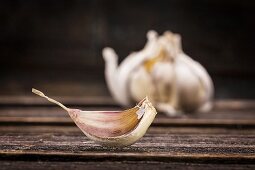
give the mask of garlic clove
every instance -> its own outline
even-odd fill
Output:
[[[129,86],[130,86],[129,89],[131,96],[134,101],[140,101],[147,95],[151,96],[151,92],[153,87],[153,83],[151,77],[147,71],[144,67],[139,67],[138,69],[131,73],[129,83],[130,83]]]
[[[41,92],[35,89],[32,89],[32,92],[40,96],[45,98],[51,102],[58,105],[68,112],[70,116],[76,124],[87,137],[104,146],[113,147],[122,147],[130,145],[134,143],[142,137],[143,137],[149,127],[154,119],[157,113],[155,109],[150,102],[147,97],[142,100],[138,105],[130,109],[123,111],[84,111],[77,109],[72,109],[68,108],[62,104],[57,101],[46,96]]]
[[[133,103],[129,91],[128,92],[129,86],[128,88],[129,80],[129,76],[133,71],[135,69],[141,65],[144,61],[145,60],[158,53],[157,34],[155,31],[149,31],[147,35],[148,40],[145,46],[142,50],[138,52],[134,52],[129,55],[123,60],[119,66],[117,66],[117,62],[118,56],[117,55],[113,49],[108,47],[103,49],[103,50],[102,54],[105,61],[105,76],[107,85],[114,99],[124,106],[128,106]]]
[[[193,73],[198,78],[200,83],[199,84],[200,90],[198,94],[200,94],[200,106],[196,109],[201,112],[205,112],[210,111],[213,105],[212,102],[214,93],[214,89],[213,82],[210,76],[204,67],[199,63],[194,60],[185,54],[183,52],[179,57],[180,62],[182,62],[188,66]]]
[[[165,113],[170,116],[174,116],[179,114],[178,110],[177,112],[179,100],[178,91],[176,83],[176,78],[175,69],[176,71],[175,65],[174,65],[169,62],[162,62],[164,61],[156,63],[152,71],[152,78],[154,83],[154,87],[153,91],[154,93],[152,98],[158,110]]]
[[[178,93],[179,99],[177,108],[181,108],[182,111],[193,111],[200,106],[203,100],[204,94],[205,92],[198,76],[193,73],[193,70],[184,63],[178,61],[176,64],[175,68],[176,78],[176,85]]]

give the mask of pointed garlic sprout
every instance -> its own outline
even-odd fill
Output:
[[[87,137],[104,146],[113,147],[122,147],[130,145],[134,143],[142,137],[143,137],[150,125],[153,121],[157,113],[155,109],[150,102],[147,97],[142,100],[138,105],[130,109],[123,111],[82,111],[78,109],[72,109],[68,108],[59,102],[55,100],[48,97],[38,90],[32,88],[32,92],[58,105],[68,112],[70,116],[75,123]]]

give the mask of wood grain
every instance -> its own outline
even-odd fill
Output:
[[[167,161],[171,160],[193,162],[219,162],[224,161],[228,162],[251,163],[255,161],[255,146],[254,135],[231,135],[227,134],[221,135],[206,135],[202,134],[198,135],[188,134],[167,134],[163,131],[162,133],[154,134],[148,133],[139,141],[130,147],[126,147],[122,149],[118,149],[102,147],[89,140],[83,135],[79,134],[65,133],[21,133],[17,135],[16,133],[0,134],[0,157],[3,159],[9,159],[22,160],[28,158],[38,160],[48,160],[53,158],[62,160],[67,159],[75,161],[82,160],[116,160],[120,161],[125,160],[134,160]]]
[[[255,157],[255,114],[254,101],[234,100],[226,100],[216,101],[214,109],[208,113],[191,113],[172,118],[160,113],[158,115],[144,137],[136,143],[131,146],[123,148],[109,148],[100,146],[87,138],[74,124],[66,112],[55,106],[41,100],[33,100],[33,96],[28,101],[14,98],[7,100],[0,100],[0,157],[1,169],[47,169],[71,169],[102,169],[106,168],[117,169],[121,167],[129,169],[232,169],[254,169]],[[71,97],[66,97],[65,102],[72,106],[87,110],[117,110],[122,109],[112,100],[106,98],[96,99],[79,99],[75,101],[79,104],[72,103]]]
[[[119,105],[112,97],[108,96],[82,96],[84,97],[78,96],[50,96],[53,98],[68,106],[92,107],[106,107],[104,106],[111,107],[118,107]],[[16,107],[20,106],[24,107],[29,106],[29,107],[34,106],[56,106],[55,104],[51,103],[50,103],[46,100],[36,96],[29,94],[31,95],[23,96],[22,95],[16,96],[7,96],[1,95],[0,98],[0,106],[3,107],[9,107],[7,106]],[[230,110],[236,111],[241,110],[255,110],[255,100],[251,99],[218,99],[214,101],[214,109],[219,111]]]
[[[253,128],[255,123],[254,118],[254,112],[255,110],[254,105],[254,101],[250,100],[215,100],[215,106],[213,110],[208,113],[191,113],[171,118],[172,117],[167,117],[163,114],[159,113],[153,123],[153,126],[176,127],[180,126],[185,127],[213,127],[248,128]],[[73,126],[74,125],[68,114],[56,106],[44,100],[37,97],[5,97],[1,96],[0,99],[0,119],[1,125],[6,125],[10,124],[14,125],[69,125]],[[111,98],[103,97],[85,98],[87,97],[82,98],[66,97],[63,101],[72,107],[76,101],[79,105],[75,107],[85,110],[119,110],[123,109],[118,106]]]

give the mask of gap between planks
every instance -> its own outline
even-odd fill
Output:
[[[216,165],[218,170],[227,170],[225,169],[237,170],[244,169],[242,170],[251,169],[255,169],[255,164],[239,164],[237,167],[235,163],[231,164],[209,163],[196,163],[178,162],[168,161],[170,162],[147,161],[106,161],[102,161],[98,162],[94,161],[76,161],[71,163],[64,161],[57,161],[51,160],[49,161],[37,161],[33,162],[29,161],[0,161],[1,169],[6,170],[22,170],[27,169],[25,170],[35,169],[39,170],[44,169],[59,169],[63,170],[68,169],[66,170],[74,169],[78,170],[91,169],[93,170],[102,169],[118,170],[121,169],[132,169],[147,170],[151,169],[156,170],[169,169],[180,170],[187,169],[191,170],[195,169],[208,170],[215,170]]]
[[[229,154],[220,154],[216,155],[204,154],[196,154],[198,155],[187,154],[175,153],[177,154],[159,153],[134,153],[136,154],[130,153],[97,153],[93,152],[79,153],[52,152],[50,153],[41,153],[29,151],[23,152],[25,151],[17,152],[6,152],[0,151],[0,160],[13,160],[18,161],[16,160],[45,161],[50,160],[67,161],[65,162],[72,161],[100,161],[98,162],[105,161],[154,161],[167,162],[171,161],[178,162],[203,163],[221,163],[228,164],[226,163],[250,164],[254,164],[255,160],[255,155],[244,156]]]

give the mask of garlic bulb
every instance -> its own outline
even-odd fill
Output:
[[[142,99],[146,96],[149,96],[153,103],[159,111],[165,112],[169,115],[175,115],[184,112],[200,111],[204,112],[210,110],[212,106],[212,101],[214,90],[212,81],[209,75],[202,65],[192,59],[182,51],[180,35],[167,31],[161,37],[154,31],[148,31],[147,36],[148,40],[145,46],[141,51],[132,53],[126,57],[119,67],[117,65],[118,56],[110,47],[103,49],[103,56],[105,60],[105,75],[107,84],[112,95],[120,104],[127,106]]]
[[[87,137],[104,146],[113,147],[122,147],[130,145],[134,143],[142,137],[143,137],[150,125],[154,119],[157,113],[155,109],[150,102],[147,97],[142,100],[138,105],[128,110],[122,111],[84,111],[77,109],[72,109],[68,108],[62,104],[57,101],[50,98],[46,96],[41,92],[35,89],[32,89],[32,92],[40,96],[45,98],[51,102],[58,105],[68,112],[72,119],[81,130]]]

